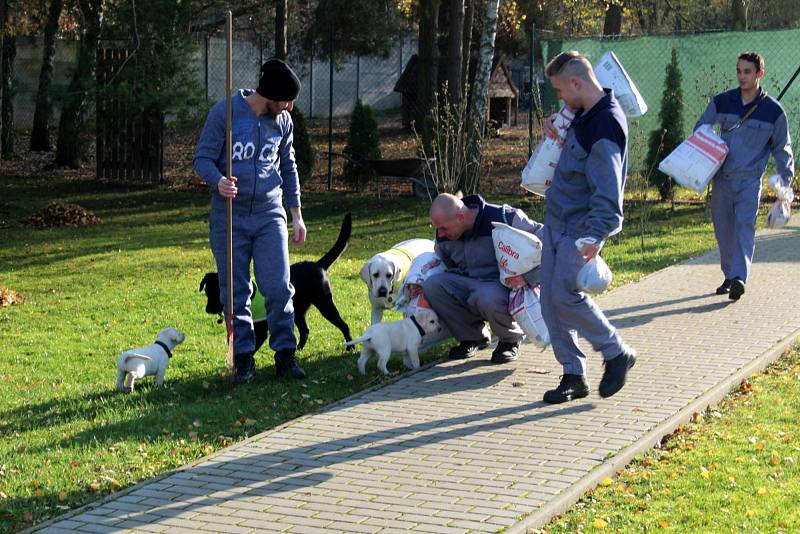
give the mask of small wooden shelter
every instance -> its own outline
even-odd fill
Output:
[[[487,120],[492,122],[499,126],[507,126],[512,124],[512,112],[518,104],[519,90],[514,83],[508,67],[502,57],[496,55],[493,60],[489,86],[489,105],[487,111]],[[403,126],[410,129],[413,118],[417,100],[417,84],[418,56],[414,53],[407,63],[393,90],[401,94],[401,113]],[[446,78],[445,65],[440,61],[439,77],[440,85]],[[470,72],[474,74],[476,61],[471,62]]]

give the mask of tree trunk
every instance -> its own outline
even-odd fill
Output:
[[[731,29],[737,31],[747,31],[747,5],[746,0],[731,0]]]
[[[608,6],[605,15],[603,30],[603,36],[609,36],[621,34],[621,26],[622,22],[623,8],[621,4],[614,3]]]
[[[2,146],[2,159],[12,159],[14,155],[14,109],[13,100],[14,96],[13,87],[13,66],[16,54],[16,36],[6,36],[3,42],[2,57],[2,69],[3,75],[2,84],[3,88],[0,114],[2,117],[2,129],[0,129],[0,143]]]
[[[0,101],[1,103],[4,93],[4,82],[5,78],[4,76],[5,70],[3,67],[1,58],[4,45],[5,22],[6,6],[6,0],[0,0]],[[3,152],[3,148],[2,135],[0,135],[0,156]],[[2,132],[3,124],[2,113],[0,113],[0,132]]]
[[[40,73],[38,89],[30,143],[30,150],[35,151],[49,151],[51,148],[49,134],[49,125],[52,113],[51,101],[49,93],[53,78],[54,62],[58,24],[63,5],[63,0],[52,0],[44,33],[43,58]]]
[[[79,166],[85,154],[85,146],[81,134],[85,128],[87,110],[90,99],[90,91],[95,83],[95,72],[97,60],[97,48],[100,32],[100,25],[102,10],[102,0],[80,0],[81,26],[84,30],[80,41],[77,62],[66,96],[60,117],[55,160],[57,165]]]
[[[462,71],[462,88],[466,88],[469,83],[469,74],[471,54],[472,33],[474,14],[474,4],[475,0],[465,0],[465,13],[463,27],[462,60],[461,73]]]
[[[467,156],[467,167],[462,190],[466,192],[475,192],[479,188],[482,157],[482,144],[484,136],[488,101],[488,92],[495,47],[495,43],[499,4],[499,0],[488,0],[486,10],[480,44],[480,50],[471,92],[471,101],[468,131]]]
[[[415,129],[419,132],[423,132],[425,119],[433,107],[434,99],[438,83],[438,45],[437,41],[438,25],[439,0],[421,0],[420,5],[419,39],[418,44],[419,51],[418,62],[416,105],[414,112]]]
[[[275,27],[275,57],[285,60],[288,54],[287,31],[287,22],[288,0],[276,0]]]
[[[464,5],[464,0],[450,0],[449,34],[448,45],[447,79],[448,83],[448,94],[450,105],[457,109],[460,103],[462,96],[462,48],[464,28],[464,18],[465,14]]]

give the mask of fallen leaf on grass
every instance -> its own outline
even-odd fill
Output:
[[[666,521],[662,520],[657,522],[657,525],[662,528],[667,528],[669,527],[669,523]]]
[[[609,486],[613,484],[613,479],[610,477],[606,477],[601,481],[601,485],[604,486]]]
[[[707,468],[703,467],[701,467],[701,475],[704,479],[709,480],[710,478],[710,474]]]
[[[767,493],[769,493],[768,492],[767,488],[763,487],[759,487],[757,490],[757,494],[759,495],[763,495]]]
[[[593,523],[593,527],[600,529],[604,528],[608,526],[608,522],[600,518],[596,518]]]

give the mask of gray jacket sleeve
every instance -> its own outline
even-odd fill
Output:
[[[533,234],[542,241],[543,236],[544,225],[531,219],[521,210],[517,208],[515,216],[511,222],[511,227]],[[536,266],[531,270],[523,274],[523,277],[530,286],[534,286],[540,284],[540,266]]]
[[[713,98],[712,98],[704,112],[698,120],[694,127],[693,131],[695,131],[701,126],[705,124],[711,125],[713,126],[717,121],[717,114],[715,102]]]
[[[295,157],[295,152],[293,144],[293,123],[289,111],[283,111],[281,118],[283,125],[283,136],[279,148],[280,174],[282,181],[281,185],[286,202],[288,208],[300,207],[300,194],[299,177]]]
[[[225,171],[221,170],[217,167],[217,162],[224,148],[225,138],[225,107],[224,101],[213,106],[209,112],[195,151],[193,166],[199,177],[213,189],[216,189],[218,183],[223,176]]]
[[[600,139],[593,144],[586,163],[586,177],[591,191],[590,208],[589,214],[586,220],[586,237],[593,237],[599,242],[605,241],[608,237],[619,232],[622,227],[623,217],[623,191],[624,183],[622,154],[618,144],[608,139]]]
[[[774,131],[771,140],[772,154],[775,161],[777,171],[782,177],[785,186],[790,186],[794,173],[794,163],[790,137],[788,129],[788,121],[785,113],[782,113],[775,122]]]

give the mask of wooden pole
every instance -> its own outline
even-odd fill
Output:
[[[227,314],[226,319],[228,335],[228,343],[227,366],[230,370],[234,369],[233,301],[233,213],[232,198],[227,198],[227,205],[227,286]],[[232,45],[232,12],[228,10],[226,16],[226,148],[227,152],[226,165],[226,177],[230,178],[233,174],[232,167]]]

